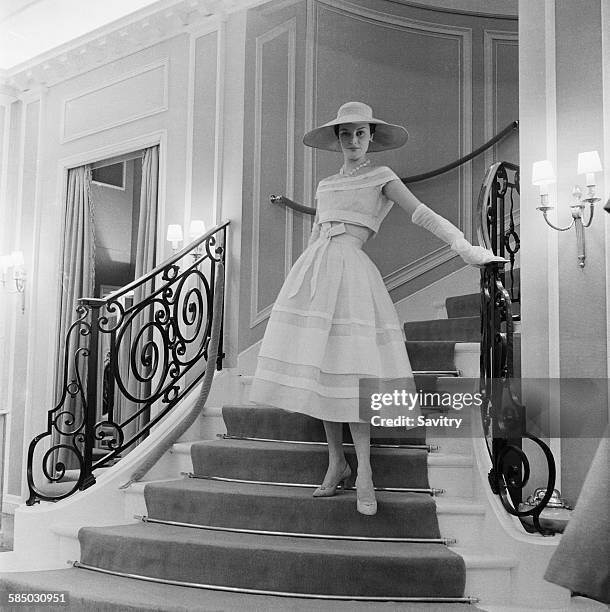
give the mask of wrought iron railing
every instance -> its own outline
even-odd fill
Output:
[[[516,278],[515,272],[517,261],[517,255],[520,249],[520,240],[515,219],[519,214],[520,177],[518,165],[507,162],[496,162],[488,168],[479,196],[478,207],[478,221],[477,227],[479,243],[486,246],[499,255],[509,260],[508,273],[505,269],[501,271],[503,285],[508,289],[512,304],[520,303],[520,284]]]
[[[507,512],[520,518],[531,517],[534,528],[544,535],[551,534],[540,523],[540,516],[553,494],[556,474],[555,461],[547,443],[526,431],[525,408],[519,398],[518,380],[515,376],[514,359],[514,325],[513,304],[519,301],[519,289],[516,285],[514,272],[515,260],[520,244],[515,221],[516,205],[519,195],[519,167],[507,162],[494,163],[488,170],[479,195],[477,227],[480,244],[509,259],[509,270],[505,272],[503,263],[488,264],[481,271],[481,329],[480,390],[483,400],[481,411],[483,430],[491,464],[488,480],[493,493],[498,495]],[[524,438],[542,450],[547,466],[547,481],[545,494],[535,505],[519,510],[523,490],[530,478],[530,461],[523,447]],[[510,278],[510,291],[506,287],[506,278]]]
[[[224,314],[213,309],[216,274],[224,274],[225,248],[229,221],[211,230],[142,277],[104,298],[82,298],[76,310],[78,315],[67,334],[59,401],[47,414],[47,430],[36,436],[29,445],[27,461],[28,506],[40,500],[57,501],[95,484],[95,470],[111,465],[143,439],[199,381],[205,372],[213,317]],[[221,331],[215,368],[221,369],[223,357]]]

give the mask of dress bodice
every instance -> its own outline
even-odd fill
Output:
[[[338,221],[363,226],[371,229],[374,233],[378,232],[381,223],[394,203],[383,194],[383,187],[388,182],[399,178],[388,166],[380,166],[363,173],[352,176],[333,175],[320,181],[316,193],[318,222],[323,223],[333,221]]]

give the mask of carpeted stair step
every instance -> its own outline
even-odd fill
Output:
[[[445,546],[425,544],[398,544],[373,542],[335,541],[212,531],[153,524],[139,524],[110,527],[84,527],[79,531],[82,564],[109,570],[193,583],[218,585],[295,593],[316,593],[330,595],[414,597],[459,597],[463,595],[465,580],[464,560]]]
[[[480,293],[471,293],[462,295],[449,297],[444,300],[448,318],[470,317],[475,316],[480,316],[480,310],[481,298]]]
[[[455,370],[455,342],[448,340],[411,341],[407,335],[406,347],[412,369],[420,371],[425,370]]]
[[[290,412],[270,406],[228,405],[221,408],[228,436],[245,437],[273,440],[308,441],[327,442],[322,421],[303,414]],[[426,433],[424,428],[405,429],[388,432],[387,428],[372,427],[371,436],[372,440],[391,438],[394,444],[398,441],[402,444],[425,444]],[[349,427],[344,425],[344,442],[351,443],[351,435]],[[436,388],[436,383],[427,386]]]
[[[407,341],[437,340],[460,342],[480,342],[480,316],[472,316],[470,317],[459,317],[447,319],[437,319],[425,321],[417,321],[407,322],[403,325]]]
[[[445,300],[446,307],[448,318],[480,316],[480,306],[481,300],[480,293],[473,293],[464,295],[450,297]],[[513,315],[520,315],[520,302],[512,302],[512,311]]]
[[[148,484],[144,492],[149,518],[196,524],[244,529],[298,533],[407,538],[440,538],[434,498],[427,495],[399,492],[378,492],[379,510],[374,517],[363,516],[355,510],[355,491],[345,491],[326,499],[312,498],[312,489],[304,488],[232,483],[193,479]]]
[[[275,442],[253,442],[246,440],[228,440],[204,441],[193,443],[191,447],[191,456],[195,475],[262,481],[308,484],[319,484],[323,480],[328,464],[328,451],[324,445],[306,445]],[[371,448],[371,460],[376,487],[397,487],[428,488],[427,463],[427,454],[425,450],[403,449]],[[352,446],[345,449],[347,459],[355,473],[355,455]]]
[[[390,612],[472,612],[478,609],[472,605],[456,603],[376,603],[352,601],[334,601],[245,594],[162,584],[99,573],[83,569],[69,568],[48,571],[26,572],[3,574],[0,581],[0,605],[3,612],[244,612],[370,612],[374,610]],[[45,604],[41,606],[23,604],[7,605],[8,593],[56,592],[61,590],[69,593],[69,605]]]
[[[480,293],[470,293],[446,298],[445,303],[448,318],[480,316],[480,308],[481,298]],[[520,268],[513,269],[513,286],[516,297],[519,295],[520,277]],[[505,288],[510,291],[511,285],[511,279],[508,266],[505,275]],[[512,304],[513,314],[519,314],[520,310],[520,304],[516,302]]]
[[[264,406],[255,407],[246,405],[225,405],[222,409],[222,414],[227,430],[227,434],[233,436],[243,436],[266,439],[312,441],[325,441],[326,439],[322,421],[301,413],[291,412],[277,408]]]

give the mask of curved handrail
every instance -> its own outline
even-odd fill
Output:
[[[514,131],[519,131],[519,121],[513,121],[498,133],[482,145],[468,154],[451,163],[443,166],[435,170],[401,179],[406,184],[422,181],[445,173],[471,160],[487,150],[501,140],[506,136]]]
[[[479,147],[468,154],[450,163],[428,172],[403,178],[400,180],[407,185],[415,182],[419,182],[445,173],[471,160],[487,150],[512,132],[519,129],[519,121],[513,121],[491,138]],[[315,216],[317,209],[296,202],[282,195],[270,195],[270,202],[274,204],[282,204],[291,209],[304,214]]]
[[[315,216],[316,212],[316,208],[307,206],[296,202],[284,196],[280,196],[271,194],[269,199],[272,204],[282,204],[289,208],[298,212],[310,215]]]
[[[146,436],[199,381],[210,366],[222,369],[222,330],[218,355],[213,363],[209,361],[212,324],[219,317],[222,328],[223,308],[215,308],[215,291],[217,275],[224,275],[225,248],[229,221],[210,230],[146,274],[104,298],[82,298],[77,308],[78,317],[68,331],[63,362],[63,378],[60,401],[47,413],[47,429],[32,440],[28,448],[27,478],[30,495],[26,503],[30,505],[41,500],[58,501],[95,483],[94,470],[109,465]],[[45,479],[56,486],[46,486],[40,481]]]

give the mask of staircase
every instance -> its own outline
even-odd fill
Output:
[[[328,461],[321,422],[296,413],[241,404],[222,407],[222,430],[212,409],[199,425],[209,438],[177,443],[156,472],[157,481],[135,484],[124,493],[124,525],[105,525],[92,517],[94,526],[80,528],[71,524],[54,526],[65,559],[81,560],[69,569],[2,574],[2,602],[8,592],[68,591],[72,610],[427,610],[473,610],[477,606],[510,605],[518,598],[515,590],[523,581],[524,565],[519,546],[502,546],[492,509],[484,496],[482,474],[475,469],[471,428],[477,427],[478,413],[465,410],[461,438],[440,429],[420,428],[401,433],[374,428],[371,458],[379,505],[378,515],[366,518],[355,511],[355,491],[349,488],[332,498],[313,499],[310,492],[322,481]],[[447,299],[449,319],[406,323],[407,345],[414,370],[427,372],[415,376],[420,387],[450,390],[457,384],[456,343],[477,342],[478,294]],[[531,552],[532,562],[543,567],[541,560],[548,558],[548,545],[545,553]],[[478,357],[473,352],[468,375],[475,375]],[[349,462],[355,467],[352,446],[345,446]],[[442,414],[441,408],[430,408],[429,415]],[[499,542],[489,547],[490,533]],[[249,379],[242,377],[246,397]]]

